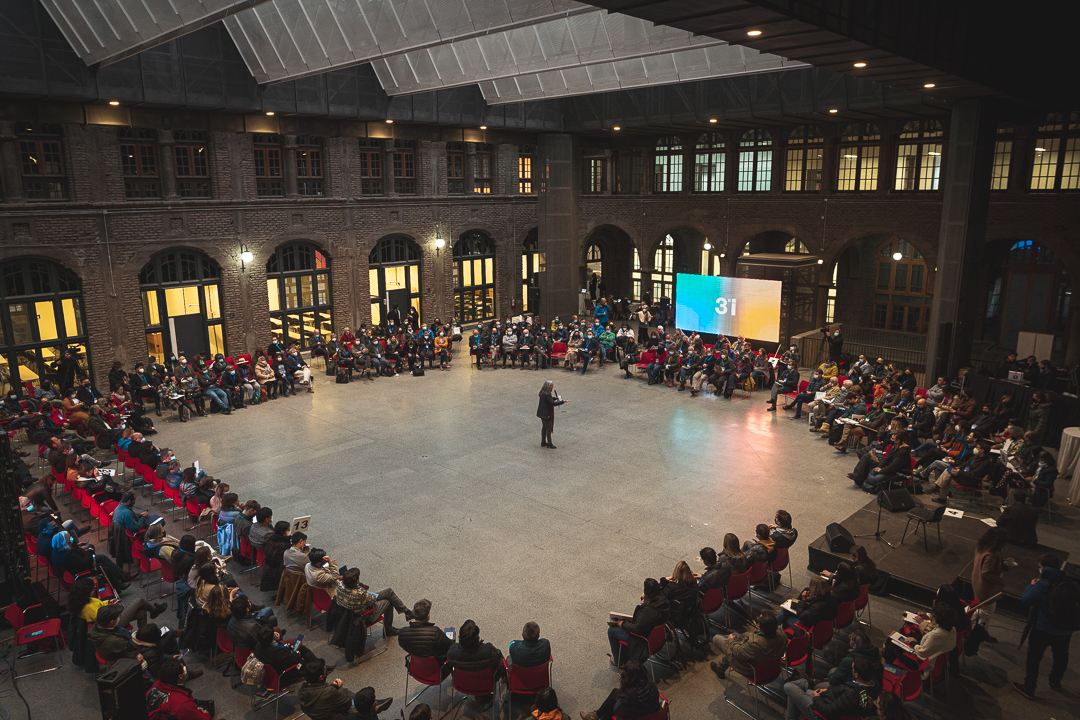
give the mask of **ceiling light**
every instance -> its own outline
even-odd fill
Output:
[[[621,127],[619,126],[614,126],[613,129],[615,131],[620,131],[621,129]]]
[[[898,252],[894,252],[892,256],[892,257],[894,261],[898,261],[902,260],[903,256],[902,253]]]
[[[715,118],[712,118],[708,121],[711,123],[716,123],[719,121]]]
[[[1037,152],[1044,152],[1047,150],[1044,148],[1040,147],[1036,147],[1035,150]]]
[[[859,156],[852,154],[846,154],[842,157],[849,158],[856,158]]]
[[[726,253],[721,252],[719,256],[720,258],[724,258],[726,257]]]
[[[751,30],[747,32],[748,37],[749,36],[754,37],[760,36],[763,32],[759,30]]]
[[[935,156],[939,156],[942,154],[939,152],[930,151],[929,150],[928,155]]]
[[[480,126],[481,131],[482,130],[486,130],[487,128],[486,124],[485,125]]]
[[[823,264],[823,259],[819,258],[816,263],[820,265]]]
[[[922,86],[927,89],[936,87],[936,83],[926,83]]]
[[[119,101],[113,100],[114,101],[109,101],[109,105],[113,106],[117,106],[121,103]]]
[[[835,109],[831,109],[828,111],[830,114],[834,114],[838,113],[838,109],[837,109],[833,108]]]
[[[275,113],[274,111],[268,111],[265,113],[267,116],[271,116],[275,115]]]
[[[391,119],[387,119],[384,121],[388,124],[393,124],[394,121]]]
[[[863,62],[856,62],[855,64],[854,62],[854,67],[859,68],[863,68],[867,66],[867,63]]]
[[[708,251],[712,249],[711,243],[710,243],[706,240],[706,241],[703,246],[703,250]]]

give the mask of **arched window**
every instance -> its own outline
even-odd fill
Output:
[[[1050,358],[1038,357],[1059,362],[1063,359],[1068,330],[1069,306],[1071,295],[1071,280],[1063,262],[1047,247],[1030,240],[1020,240],[1008,244],[1006,252],[1000,252],[991,277],[989,298],[983,339],[999,343],[1002,348],[1016,348],[1020,332],[1054,335]]]
[[[0,264],[0,347],[3,353],[0,357],[0,388],[5,393],[14,387],[24,396],[23,384],[28,382],[38,386],[41,376],[56,380],[56,365],[65,350],[71,349],[84,372],[89,373],[89,362],[86,345],[87,340],[80,279],[71,271],[51,261],[35,259],[21,259]]]
[[[602,276],[602,251],[598,245],[593,244],[587,249],[586,260],[587,274],[590,278],[594,273],[598,276]]]
[[[927,291],[926,265],[920,252],[903,239],[893,237],[885,241],[878,249],[876,290],[874,312],[874,327],[880,329],[924,333],[929,319],[931,300]]]
[[[743,192],[759,191],[764,192],[769,191],[771,187],[772,145],[771,134],[765,129],[752,129],[747,131],[741,136],[740,144],[738,174],[738,191]]]
[[[391,235],[380,239],[369,255],[369,285],[372,325],[377,326],[381,324],[386,312],[396,305],[403,319],[407,313],[410,306],[421,312],[421,248],[411,238],[401,235]]]
[[[454,267],[455,301],[456,314],[459,322],[474,322],[495,318],[495,245],[491,238],[479,231],[470,231],[461,235],[453,250]]]
[[[332,328],[332,301],[330,281],[329,257],[315,246],[304,242],[296,242],[280,246],[267,261],[267,281],[271,328],[285,347],[297,343],[301,349],[308,349],[313,332],[317,329],[325,336],[329,336]]]
[[[642,279],[640,257],[637,247],[634,247],[633,254],[632,286],[633,290],[633,300],[640,300],[642,296]]]
[[[1080,112],[1050,114],[1045,124],[1039,127],[1036,139],[1030,186],[1031,190],[1073,190],[1080,189]]]
[[[220,293],[220,269],[212,259],[200,252],[189,250],[168,250],[155,255],[139,274],[148,355],[155,355],[159,360],[172,352],[192,359],[200,352],[206,352],[209,359],[218,353],[227,354],[223,332]]]
[[[803,254],[809,254],[809,251],[803,242],[793,237],[785,244],[784,253]]]
[[[656,301],[665,296],[671,298],[673,293],[674,279],[673,269],[674,265],[674,255],[675,241],[669,233],[655,250],[652,276],[653,296]]]
[[[656,144],[654,169],[655,181],[654,188],[656,192],[682,192],[683,151],[680,138],[677,136],[661,137]]]
[[[819,127],[797,127],[789,137],[786,157],[785,192],[817,191],[821,190],[821,181],[824,146],[824,138]]]
[[[694,173],[694,192],[720,192],[724,191],[725,166],[726,158],[723,134],[718,132],[700,134],[697,140],[695,150]]]
[[[828,324],[835,322],[835,314],[837,294],[837,284],[839,263],[834,263],[831,278],[831,282],[827,292],[826,314],[825,321]]]
[[[894,189],[900,191],[934,191],[938,189],[941,163],[943,130],[940,121],[932,120],[910,121],[904,125],[897,151],[897,163]]]
[[[842,135],[839,150],[837,191],[876,191],[877,185],[880,150],[880,132],[874,123],[855,123],[847,126]]]
[[[538,231],[535,227],[528,234],[523,244],[523,251],[521,259],[522,301],[522,312],[537,312],[539,308],[535,307],[539,294],[539,264],[538,241]]]

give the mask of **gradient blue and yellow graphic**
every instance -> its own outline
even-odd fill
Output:
[[[734,336],[739,335],[761,341],[778,342],[779,338],[782,285],[781,281],[685,274],[676,274],[676,322],[680,329],[712,334]]]

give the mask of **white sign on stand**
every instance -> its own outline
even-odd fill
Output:
[[[292,533],[301,532],[307,533],[310,524],[311,516],[304,516],[302,517],[294,518],[292,522]]]

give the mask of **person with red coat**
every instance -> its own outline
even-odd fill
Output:
[[[214,701],[196,701],[191,692],[182,685],[188,673],[182,662],[175,657],[164,660],[158,673],[159,678],[152,688],[166,695],[166,699],[149,713],[150,720],[200,720],[212,720],[214,713]]]

